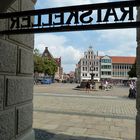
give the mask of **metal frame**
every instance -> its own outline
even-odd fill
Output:
[[[135,22],[131,22],[107,23],[96,24],[82,25],[70,25],[54,26],[53,28],[53,26],[42,28],[40,27],[36,28],[32,28],[22,29],[12,30],[0,31],[0,34],[17,34],[36,33],[43,33],[56,32],[75,31],[94,30],[113,29],[132,28],[136,28],[140,27],[140,21],[133,21]],[[98,9],[115,8],[131,7],[135,7],[140,6],[140,2],[136,0],[137,1],[128,1],[116,2],[104,3],[94,4],[82,5],[65,7],[51,8],[47,9],[33,10],[17,12],[9,13],[0,13],[0,19],[8,19],[12,17],[18,17],[31,16],[48,14],[53,13],[69,12],[78,11],[94,10]]]

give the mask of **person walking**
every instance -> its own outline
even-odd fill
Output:
[[[105,81],[105,89],[107,92],[108,88],[108,81]]]
[[[86,90],[88,94],[90,90],[90,82],[88,80],[86,84]]]
[[[130,98],[134,98],[135,100],[136,96],[136,88],[133,82],[131,81],[129,85],[130,86],[129,90],[129,94],[128,97]]]

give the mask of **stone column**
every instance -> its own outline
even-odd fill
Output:
[[[11,35],[7,36],[7,35],[0,36],[0,140],[34,140],[34,133],[32,129],[33,111],[33,106],[32,102],[33,96],[33,53],[34,39],[34,35],[29,34],[27,35]],[[34,6],[34,2],[31,0],[16,0],[8,9],[8,11],[14,12],[15,11],[32,10]],[[0,20],[0,30],[5,29],[7,29],[8,25],[6,21],[7,20]]]
[[[137,79],[138,77],[137,84],[137,95],[136,106],[137,110],[136,123],[136,140],[140,140],[140,28],[138,28],[137,31],[137,66],[136,64],[137,68]],[[139,22],[140,20],[140,8],[136,9],[138,10],[137,19]]]

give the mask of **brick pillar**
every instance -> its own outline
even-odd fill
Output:
[[[136,125],[136,140],[140,140],[140,28],[138,28],[137,31],[137,79],[138,77],[137,84],[137,95],[136,106],[137,110]],[[140,8],[136,9],[138,10],[137,20],[140,21]]]
[[[34,140],[34,134],[32,128],[32,122],[33,106],[32,102],[33,94],[33,57],[34,35],[29,34],[27,35],[8,35],[0,36],[0,140]],[[16,0],[11,6],[8,10],[9,11],[16,11],[29,10],[33,9],[35,3],[31,0]],[[3,29],[7,29],[8,24],[2,20],[0,22],[0,30]]]

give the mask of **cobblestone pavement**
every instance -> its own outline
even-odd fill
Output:
[[[84,95],[88,95],[86,94],[90,95],[105,96],[117,96],[127,98],[128,94],[128,89],[129,91],[128,87],[123,87],[121,86],[117,87],[113,87],[113,89],[109,91],[100,90],[98,91],[90,91],[90,93],[86,93],[85,89],[80,90],[76,90],[76,88],[75,87],[79,84],[68,84],[54,83],[56,84],[44,85],[39,85],[34,87],[34,92],[37,93],[44,93],[48,92],[47,93],[65,94]]]
[[[136,107],[135,100],[131,100],[127,98],[128,94],[128,88],[120,87],[115,87],[110,91],[91,91],[90,93],[86,93],[86,91],[74,90],[75,84],[53,84],[44,86],[40,85],[34,87],[34,119],[33,127],[35,128],[36,136],[36,140],[106,140],[113,139],[120,140],[118,139],[125,140],[135,140],[135,123]]]

